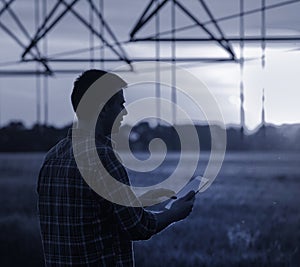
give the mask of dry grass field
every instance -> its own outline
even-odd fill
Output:
[[[228,152],[226,156],[221,172],[211,187],[197,197],[193,212],[187,220],[173,225],[161,233],[146,241],[135,243],[135,251],[136,265],[145,267],[152,266],[266,266],[271,267],[300,266],[300,154],[279,152],[265,153],[256,152],[234,153]],[[0,201],[0,266],[43,266],[42,251],[36,212],[36,196],[35,189],[38,170],[43,158],[43,154],[0,154],[0,186],[1,190]],[[176,165],[175,159],[171,158],[164,165],[149,176],[145,175],[144,180],[150,177],[165,177]],[[208,155],[204,154],[199,164],[198,174],[203,170]],[[131,173],[132,180],[137,181],[136,173]]]

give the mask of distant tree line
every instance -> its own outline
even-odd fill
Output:
[[[69,126],[61,128],[56,128],[52,126],[36,125],[29,129],[24,126],[22,122],[12,122],[4,127],[0,128],[0,152],[25,152],[46,151],[54,145],[60,140],[65,137]]]
[[[227,136],[227,150],[287,150],[300,151],[300,124],[293,124],[291,125],[275,126],[269,125],[261,127],[251,134],[243,134],[240,128],[236,127],[231,127],[226,130]],[[0,129],[0,152],[23,152],[46,151],[66,136],[67,132],[71,125],[61,128],[56,128],[52,126],[35,125],[31,128],[26,128],[22,122],[13,122]],[[121,129],[120,133],[116,136],[117,142],[120,150],[125,149],[125,142],[128,142],[129,135],[129,145],[132,151],[148,151],[151,140],[158,138],[163,140],[168,150],[173,151],[180,151],[181,147],[180,138],[174,127],[163,125],[157,125],[152,128],[148,122],[143,122],[133,127],[125,124]],[[196,125],[196,129],[199,139],[201,150],[210,150],[211,144],[210,128],[206,125]],[[187,136],[189,136],[193,126],[189,125],[178,125],[177,128]],[[193,139],[186,143],[187,149],[192,150],[196,147]],[[213,126],[217,133],[222,130],[217,126]],[[152,146],[158,146],[157,149],[160,149],[161,143],[157,142]]]

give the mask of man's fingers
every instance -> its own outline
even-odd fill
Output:
[[[172,190],[168,189],[166,189],[162,188],[160,192],[162,196],[164,196],[171,197],[176,195],[176,192]]]
[[[153,192],[155,197],[169,197],[169,198],[176,195],[177,194],[173,191],[169,189],[166,189],[163,188],[159,189],[154,190],[154,192]]]
[[[159,188],[161,189],[154,189],[149,191],[142,195],[143,198],[150,198],[148,199],[154,198],[158,198],[165,197],[169,198],[175,196],[176,194],[175,192],[169,189]]]
[[[190,192],[186,194],[183,198],[184,200],[188,201],[193,199],[194,197],[195,199],[195,191],[190,191]]]

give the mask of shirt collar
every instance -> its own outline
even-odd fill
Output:
[[[106,136],[98,134],[97,136],[90,131],[85,130],[83,129],[75,128],[71,128],[68,130],[67,137],[71,139],[72,139],[72,135],[79,138],[91,138],[96,140],[107,145],[114,147],[116,146],[116,142],[109,136]]]

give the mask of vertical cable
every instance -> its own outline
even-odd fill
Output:
[[[90,52],[90,68],[94,68],[94,35],[92,31],[90,31],[89,42],[90,50],[89,48]],[[89,14],[89,22],[91,27],[93,27],[94,23],[94,17],[93,13],[94,11],[92,6],[90,3]]]
[[[41,105],[40,100],[41,102],[41,96],[40,87],[41,87],[40,70],[39,64],[37,61],[36,66],[36,73],[37,71],[36,78],[36,109],[37,115],[36,113],[37,124],[40,125],[41,121]],[[39,0],[35,0],[35,5],[34,10],[35,8],[35,14],[34,18],[35,22],[35,27],[37,31],[38,29],[39,25]],[[38,46],[38,44],[35,45]]]
[[[100,12],[102,16],[102,20],[100,20],[100,33],[103,38],[104,38],[104,0],[99,0],[99,6]],[[100,55],[101,61],[100,66],[103,71],[105,67],[104,59],[105,55],[104,44],[100,39]]]
[[[262,77],[262,114],[261,123],[263,127],[265,124],[265,112],[264,108],[265,96],[265,80],[264,76],[265,72],[266,56],[265,54],[266,46],[266,40],[265,42],[266,34],[266,25],[265,6],[265,0],[262,0],[261,25],[261,33],[262,39],[261,46],[262,54],[261,59]]]
[[[172,0],[171,14],[171,18],[172,36],[172,44],[171,42],[172,48],[172,77],[172,93],[171,98],[173,104],[172,105],[172,117],[173,123],[175,126],[176,122],[176,104],[177,100],[176,93],[176,52],[175,29],[176,25],[175,6],[175,2],[176,1]]]
[[[240,117],[241,133],[243,137],[244,132],[245,122],[244,103],[244,0],[240,0],[240,39],[241,37],[240,44]]]
[[[159,126],[160,122],[161,115],[160,106],[161,91],[160,84],[160,42],[158,41],[156,41],[156,85],[155,89],[156,103],[157,123]],[[155,24],[156,38],[159,38],[160,34],[159,32],[160,30],[160,21],[159,12],[156,12],[155,17]],[[157,6],[159,5],[159,0],[156,0]]]
[[[44,124],[47,125],[48,123],[48,74],[45,74],[43,78],[44,96]],[[43,53],[45,58],[47,58],[48,49],[47,36],[44,37],[43,46]],[[47,0],[44,0],[43,3],[43,17],[45,21],[47,14]]]
[[[41,105],[40,107],[41,96],[40,92],[41,82],[39,70],[39,68],[37,65],[36,72],[37,70],[36,79],[36,109],[37,115],[36,113],[37,124],[40,125],[41,121]]]
[[[2,115],[2,109],[1,111],[2,103],[2,91],[1,82],[1,78],[0,80],[0,127],[1,129]]]

